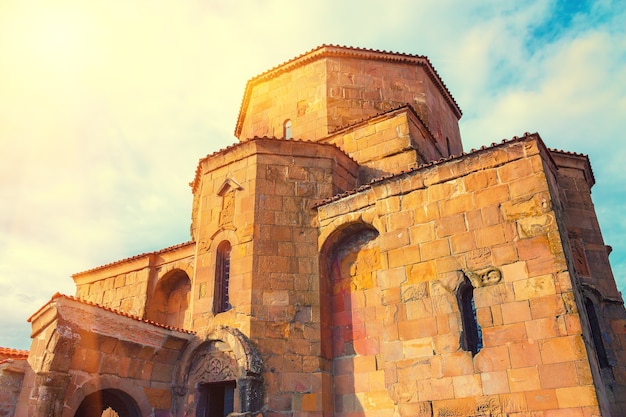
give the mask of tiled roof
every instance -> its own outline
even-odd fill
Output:
[[[134,260],[150,255],[156,255],[164,253],[178,249],[195,243],[192,241],[188,241],[161,249],[157,251],[151,252],[147,252],[136,255],[99,266],[92,268],[91,269],[73,274],[75,276],[84,274],[92,272],[109,267],[115,265]]]
[[[442,158],[437,161],[433,161],[395,174],[391,174],[373,179],[368,183],[361,186],[356,189],[350,190],[345,192],[323,200],[313,205],[312,208],[316,208],[343,198],[371,188],[375,185],[388,180],[426,168],[430,167],[449,161],[462,158],[468,155],[480,153],[490,149],[522,140],[535,135],[538,137],[538,133],[532,133],[527,132],[521,137],[514,136],[512,139],[504,139],[499,143],[493,143],[489,146],[483,146],[478,149],[471,149],[469,153],[463,152],[459,155],[452,155],[447,158]]]
[[[29,354],[29,350],[21,350],[3,347],[0,347],[0,356],[4,356],[8,357],[4,359],[16,359],[18,360],[23,359],[27,359]],[[0,363],[2,363],[1,360]]]
[[[167,325],[150,320],[144,319],[140,317],[93,302],[77,298],[77,297],[65,295],[57,292],[51,297],[50,301],[43,306],[28,319],[28,322],[31,322],[34,316],[44,309],[49,304],[58,299],[65,299],[75,301],[84,305],[96,307],[103,310],[144,323],[169,330],[190,334],[195,334],[195,332],[193,331]]]
[[[378,60],[413,63],[424,66],[428,75],[457,114],[457,117],[461,118],[462,114],[458,104],[428,58],[423,55],[417,55],[373,49],[361,48],[329,44],[324,44],[287,61],[270,69],[251,79],[247,82],[236,125],[235,132],[235,136],[239,136],[244,116],[244,110],[247,106],[251,86],[257,83],[276,76],[280,74],[321,58],[329,56],[338,56],[357,57]]]
[[[200,182],[201,170],[201,163],[213,157],[223,153],[229,152],[248,143],[260,140],[299,142],[304,143],[314,143],[323,146],[329,146],[337,149],[346,155],[349,159],[354,160],[349,156],[340,148],[335,144],[316,141],[306,140],[293,138],[288,140],[281,138],[262,136],[264,137],[254,137],[241,142],[235,143],[219,150],[211,153],[204,157],[199,159],[195,174],[193,181],[189,183],[193,193],[195,193]]]

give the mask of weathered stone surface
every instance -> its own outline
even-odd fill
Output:
[[[463,155],[458,123],[461,112],[427,59],[414,56],[325,45],[252,79],[247,86],[235,131],[240,143],[200,159],[192,184],[191,241],[75,274],[77,299],[56,296],[31,318],[33,342],[28,360],[18,369],[0,359],[0,390],[0,413],[13,409],[19,417],[57,415],[61,407],[72,416],[90,393],[126,395],[142,415],[199,415],[197,408],[208,397],[236,387],[233,416],[444,417],[460,416],[589,417],[606,411],[621,416],[626,409],[626,314],[614,282],[590,196],[593,176],[586,156],[547,149],[538,135],[529,135]],[[24,378],[7,376],[22,369]]]

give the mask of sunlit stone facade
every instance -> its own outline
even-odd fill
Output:
[[[464,153],[458,126],[461,110],[426,57],[323,45],[248,81],[235,131],[239,143],[200,159],[192,183],[191,241],[75,274],[76,295],[56,295],[32,316],[32,345],[28,358],[0,358],[1,415],[77,417],[90,416],[343,416],[401,417],[502,416],[626,416],[626,314],[608,262],[610,250],[603,242],[590,194],[594,179],[587,156],[547,148],[536,133]]]

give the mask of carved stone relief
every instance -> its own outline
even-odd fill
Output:
[[[496,284],[500,282],[502,278],[502,273],[499,269],[494,267],[491,267],[486,269],[478,271],[464,271],[466,275],[474,287],[475,288],[483,287]]]

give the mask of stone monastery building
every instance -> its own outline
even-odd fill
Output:
[[[235,130],[238,143],[200,159],[192,183],[191,241],[74,274],[75,296],[56,294],[31,317],[31,351],[0,350],[0,416],[37,417],[148,416],[455,417],[557,417],[626,416],[626,313],[609,265],[610,248],[603,243],[590,193],[595,180],[587,156],[548,148],[537,134],[527,134],[464,153],[458,126],[461,110],[426,56],[324,45],[253,78],[247,84]]]

